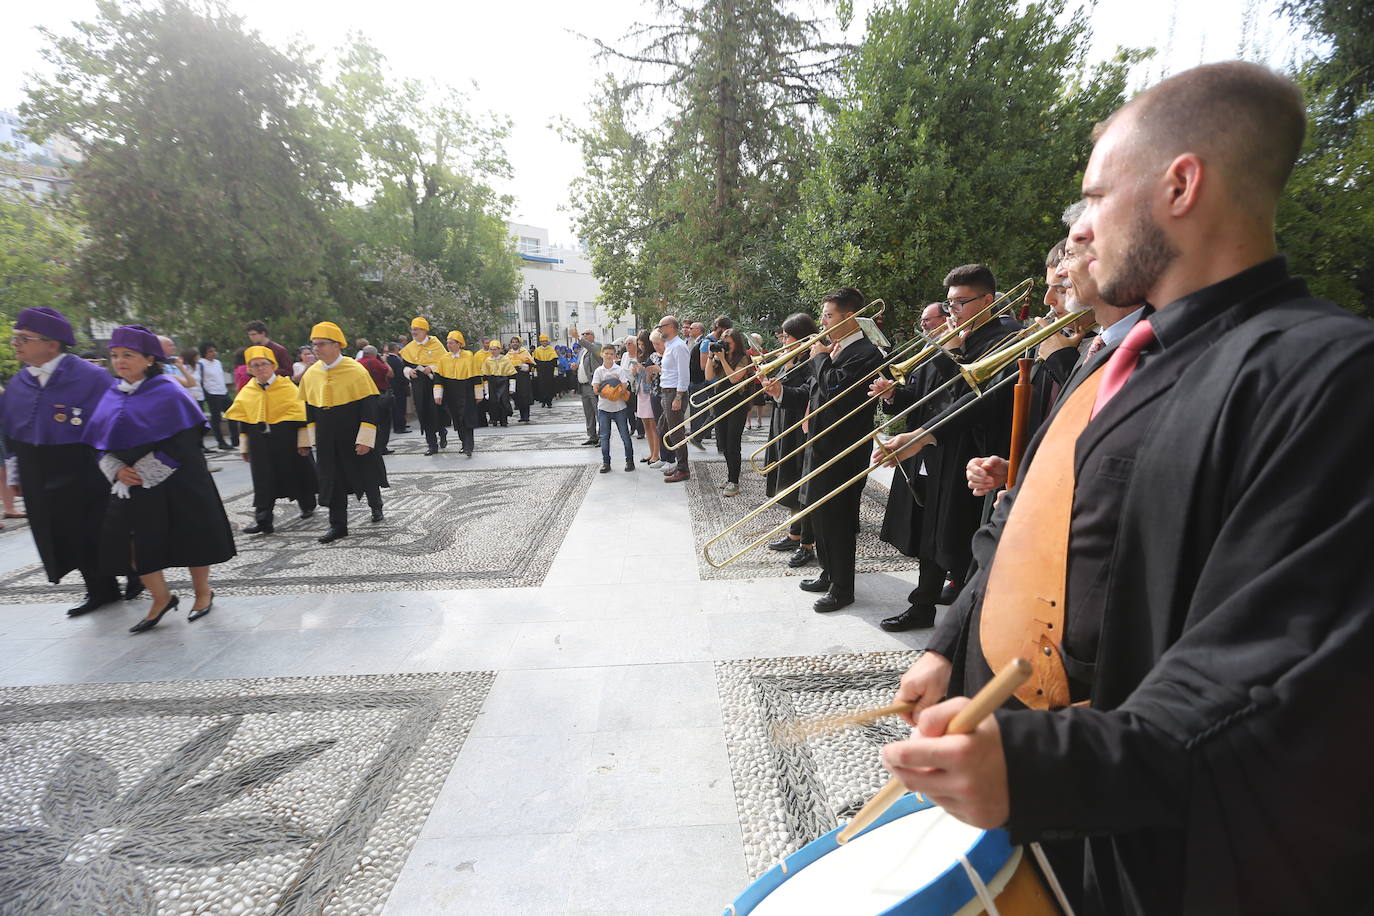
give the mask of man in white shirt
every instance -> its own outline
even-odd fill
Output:
[[[672,430],[684,422],[684,411],[690,382],[689,349],[680,335],[681,324],[676,317],[668,315],[661,320],[656,328],[665,340],[660,375],[661,394],[664,411],[663,426],[665,430]],[[672,435],[680,444],[673,450],[665,471],[665,482],[674,483],[690,479],[686,441],[687,430],[679,429]]]

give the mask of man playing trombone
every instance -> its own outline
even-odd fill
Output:
[[[765,392],[788,411],[808,410],[809,416],[804,468],[808,474],[840,455],[847,447],[871,432],[877,405],[855,381],[879,371],[885,354],[865,336],[852,316],[866,305],[861,293],[850,286],[829,293],[822,301],[821,326],[830,331],[829,343],[818,342],[812,347],[811,374],[805,387],[784,386],[780,380],[759,378]],[[831,612],[853,603],[859,513],[863,482],[858,482],[814,510],[813,524],[820,574],[801,583],[802,590],[825,593],[812,605],[817,612]],[[818,501],[863,469],[868,459],[865,451],[855,449],[803,484],[799,494],[802,507]],[[867,400],[867,407],[850,414]]]

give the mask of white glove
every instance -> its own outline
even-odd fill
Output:
[[[417,376],[416,370],[412,367],[406,367],[403,373],[406,378],[412,380],[416,378]]]

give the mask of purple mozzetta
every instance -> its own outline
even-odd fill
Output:
[[[0,426],[7,438],[33,445],[73,445],[81,442],[103,394],[112,388],[114,381],[108,372],[68,353],[62,358],[44,386],[25,368],[15,374],[0,401]]]
[[[205,424],[205,417],[174,380],[164,374],[142,381],[133,392],[126,392],[116,385],[105,393],[86,428],[85,441],[99,451],[119,451],[164,440],[183,430]]]

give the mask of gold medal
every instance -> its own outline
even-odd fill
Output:
[[[54,421],[61,423],[67,421],[67,414],[59,412],[54,415]]]

